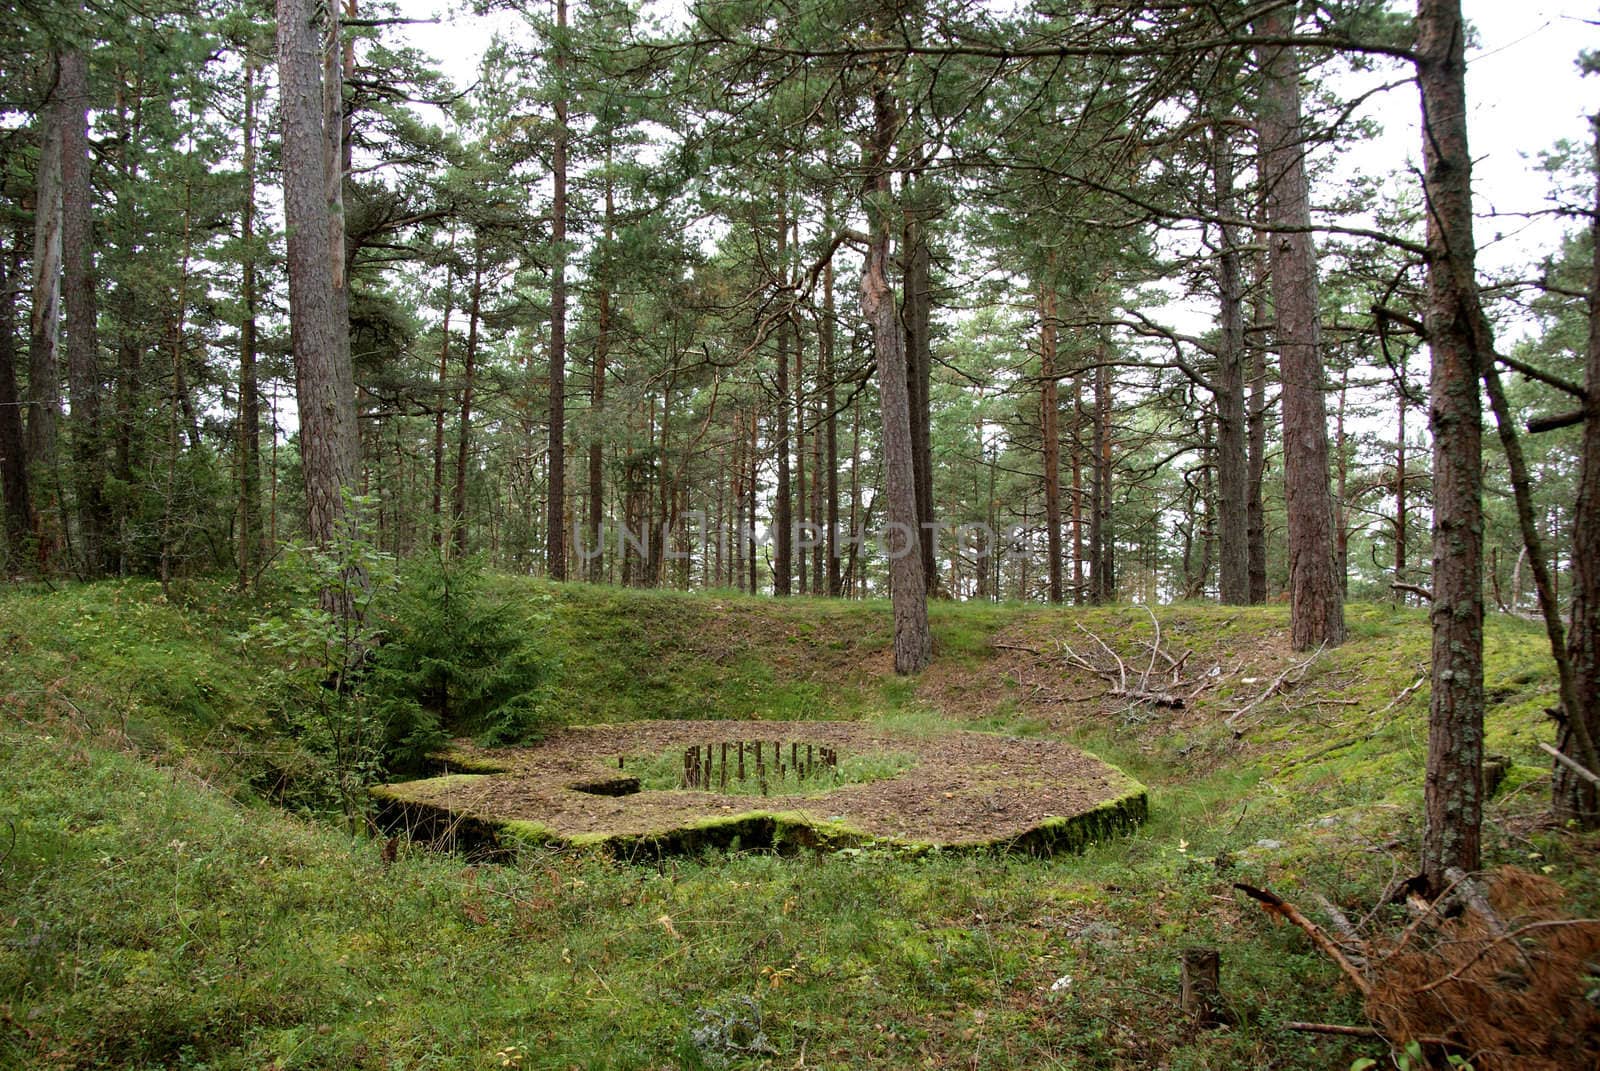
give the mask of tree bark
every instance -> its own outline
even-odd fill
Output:
[[[1434,442],[1433,602],[1432,685],[1422,868],[1426,884],[1436,893],[1448,885],[1445,872],[1454,866],[1469,872],[1479,869],[1482,798],[1480,776],[1483,747],[1482,580],[1481,372],[1489,336],[1477,296],[1465,99],[1464,28],[1458,0],[1418,0],[1416,62],[1422,104],[1424,189],[1428,209],[1427,254],[1428,293],[1427,330],[1431,354],[1430,421]]]
[[[789,322],[786,316],[777,323],[776,404],[773,448],[776,455],[776,484],[773,509],[774,546],[772,567],[774,594],[779,597],[792,595],[793,531],[789,415]],[[787,191],[780,177],[778,197],[776,261],[780,272],[787,276],[788,249]]]
[[[1299,650],[1342,643],[1345,634],[1339,584],[1335,575],[1332,504],[1330,496],[1327,424],[1319,333],[1316,259],[1311,234],[1309,187],[1305,167],[1298,62],[1293,48],[1261,47],[1257,53],[1263,76],[1258,118],[1267,224],[1295,230],[1267,235],[1282,389],[1285,503],[1289,533],[1290,594],[1292,645]],[[1263,37],[1281,37],[1293,31],[1292,13],[1279,8],[1257,18],[1255,31]]]
[[[839,528],[837,414],[837,400],[835,380],[835,339],[836,317],[833,262],[831,252],[823,270],[823,316],[819,339],[819,355],[822,375],[826,384],[824,404],[826,408],[825,446],[827,594],[836,598],[841,595],[841,566],[839,548]],[[832,232],[831,200],[829,204],[827,231]]]
[[[822,380],[825,374],[819,345],[815,387],[810,415],[812,428],[811,439],[812,457],[810,487],[810,506],[808,512],[812,527],[811,593],[820,596],[825,593],[825,559],[828,552],[828,538],[825,525],[823,490],[825,480],[823,455],[825,431],[824,426]]]
[[[1090,520],[1091,602],[1101,604],[1115,601],[1117,593],[1115,573],[1115,542],[1113,530],[1113,447],[1111,429],[1112,395],[1110,370],[1102,339],[1100,357],[1095,371],[1091,487],[1092,510]]]
[[[80,566],[88,576],[105,572],[108,525],[100,412],[101,378],[97,324],[98,308],[93,245],[91,165],[88,138],[89,95],[87,57],[76,49],[61,55],[58,97],[64,120],[62,128],[62,250],[64,307],[66,318],[66,352],[69,390]]]
[[[1047,540],[1048,598],[1053,605],[1063,600],[1060,482],[1059,463],[1060,457],[1058,375],[1057,362],[1058,299],[1053,283],[1047,281],[1041,285],[1039,303],[1040,325],[1040,415]]]
[[[447,257],[441,337],[439,355],[432,449],[431,513],[435,547],[443,553],[448,542],[444,511],[445,430],[447,405],[452,395],[449,389],[449,353],[451,338],[450,327],[454,301],[455,230],[452,226]]]
[[[36,512],[37,565],[46,568],[59,540],[60,478],[57,462],[57,435],[62,409],[60,390],[60,349],[62,234],[61,156],[62,130],[66,118],[60,103],[58,94],[45,109],[37,180],[32,268],[33,274],[29,343],[26,451],[34,483],[45,505]]]
[[[873,91],[875,134],[868,148],[866,205],[872,228],[862,275],[862,312],[873,328],[882,417],[883,478],[894,625],[894,663],[897,674],[917,673],[931,660],[931,635],[928,624],[926,583],[921,550],[905,337],[896,314],[896,302],[888,280],[891,205],[890,160],[899,124],[889,86],[880,79]]]
[[[1085,582],[1085,491],[1083,477],[1083,434],[1086,415],[1083,402],[1083,378],[1081,370],[1072,376],[1072,400],[1073,422],[1071,462],[1073,549],[1073,602],[1082,605],[1090,597]]]
[[[1349,369],[1347,364],[1341,370],[1336,409],[1333,449],[1335,476],[1333,499],[1334,512],[1333,523],[1335,542],[1335,556],[1334,573],[1341,603],[1348,597],[1348,558],[1349,532],[1346,509],[1349,466],[1347,451],[1346,419],[1348,404]]]
[[[733,419],[733,437],[730,463],[731,479],[732,532],[729,553],[728,585],[740,591],[746,591],[744,565],[747,542],[745,533],[747,524],[744,511],[745,449],[743,412],[735,408]]]
[[[112,475],[125,486],[134,486],[136,469],[147,463],[148,451],[139,432],[144,422],[139,419],[144,401],[143,378],[144,357],[150,345],[139,310],[146,299],[129,280],[121,280],[113,293],[117,327],[112,460]],[[133,189],[140,180],[139,167],[130,148],[142,143],[145,92],[137,83],[138,75],[127,71],[118,86],[114,108],[110,111],[118,177],[124,189]],[[136,503],[133,496],[124,495],[116,512],[118,572],[128,573],[134,550],[130,513]],[[140,225],[136,217],[136,208],[125,198],[116,203],[114,226],[125,234],[133,234]]]
[[[849,559],[844,571],[845,592],[847,597],[854,596],[858,589],[857,578],[858,574],[859,542],[856,537],[864,526],[862,522],[861,463],[861,404],[859,393],[851,405],[851,454],[849,480],[850,503],[849,520],[850,542]]]
[[[174,565],[172,532],[175,516],[178,462],[180,457],[180,415],[191,428],[191,447],[197,451],[200,447],[198,430],[195,426],[192,407],[188,401],[185,377],[187,291],[193,247],[193,182],[185,175],[181,223],[182,243],[171,330],[171,359],[172,377],[171,416],[168,425],[166,472],[161,519],[159,525],[159,578],[164,596],[169,594]]]
[[[1267,547],[1265,509],[1263,489],[1265,469],[1267,409],[1265,348],[1259,342],[1250,346],[1250,381],[1247,423],[1248,432],[1247,481],[1247,521],[1249,602],[1253,605],[1264,603],[1267,597]]]
[[[1561,723],[1572,744],[1566,753],[1588,769],[1600,769],[1600,761],[1586,720],[1572,715],[1584,709],[1577,689],[1566,635],[1542,537],[1534,514],[1533,485],[1512,412],[1492,356],[1486,354],[1482,367],[1485,386],[1507,464],[1524,551],[1517,561],[1527,558],[1534,578],[1535,591],[1558,674]],[[1574,573],[1580,568],[1577,559],[1589,556],[1574,550]],[[1559,812],[1561,795],[1553,796],[1553,803]],[[1583,490],[1580,464],[1580,497]]]
[[[244,190],[241,217],[241,290],[242,316],[240,325],[239,428],[238,584],[242,591],[249,584],[261,544],[260,457],[260,397],[257,367],[257,336],[258,290],[255,247],[256,145],[256,77],[259,63],[247,48],[245,57],[244,110],[242,125]]]
[[[291,327],[309,536],[320,547],[333,543],[345,514],[344,494],[356,487],[359,447],[347,318],[343,318],[343,252],[336,204],[332,202],[329,170],[341,170],[342,153],[330,153],[325,126],[323,53],[314,30],[309,0],[278,0],[277,28],[283,173]]]
[[[1212,382],[1217,414],[1216,462],[1219,515],[1220,600],[1225,604],[1245,604],[1250,601],[1248,484],[1249,480],[1244,364],[1245,358],[1244,295],[1237,229],[1229,223],[1219,226],[1220,247],[1217,268],[1220,307],[1218,363]],[[1214,196],[1219,216],[1225,219],[1237,216],[1232,142],[1225,124],[1219,122],[1212,131]]]
[[[10,284],[16,273],[16,258],[15,254],[0,261],[0,492],[4,505],[6,542],[6,572],[32,571],[28,545],[35,521],[28,479],[28,461],[16,373],[16,357],[13,327],[15,312],[15,296]]]
[[[1600,738],[1600,553],[1595,549],[1600,546],[1600,180],[1596,185],[1596,212],[1590,227],[1595,242],[1589,290],[1584,412],[1585,419],[1577,501],[1574,508],[1572,569],[1567,654],[1573,673],[1573,708],[1565,711],[1566,719],[1559,732],[1557,746],[1568,757],[1579,758],[1585,749],[1592,755],[1595,741]],[[1600,824],[1600,796],[1594,783],[1581,777],[1564,763],[1555,766],[1552,799],[1555,816],[1591,830]],[[1597,159],[1600,163],[1600,118],[1593,119]],[[1586,736],[1590,747],[1580,748]]]
[[[482,236],[475,241],[473,272],[469,303],[468,335],[463,356],[462,385],[451,524],[456,554],[464,557],[468,548],[467,511],[467,482],[471,445],[471,424],[475,382],[475,371],[481,316],[483,261]]]
[[[1406,395],[1406,387],[1403,374],[1399,382],[1399,396],[1397,404],[1397,428],[1395,500],[1396,514],[1394,524],[1394,583],[1408,583],[1408,540],[1407,463],[1406,418],[1409,405]],[[1396,595],[1403,606],[1405,600],[1404,591],[1396,591]]]
[[[603,433],[596,418],[603,416],[612,322],[610,282],[603,269],[597,281],[596,310],[596,338],[591,373],[590,416],[590,443],[588,449],[588,528],[591,541],[588,580],[592,583],[600,583],[604,575]],[[603,241],[608,248],[614,238],[615,228],[615,201],[610,150],[608,145],[604,180]],[[735,476],[735,498],[739,483]]]
[[[924,225],[908,218],[903,230],[904,288],[902,318],[904,327],[914,471],[916,486],[921,561],[923,565],[925,591],[935,592],[938,582],[932,494],[931,429],[930,393],[931,353],[930,327],[931,311],[930,255]]]
[[[807,454],[808,446],[805,425],[806,410],[803,353],[803,341],[797,323],[791,320],[794,331],[794,355],[793,378],[794,393],[795,475],[795,502],[797,508],[794,515],[795,530],[799,538],[796,547],[796,577],[799,594],[808,594],[810,557],[806,545],[810,540],[810,516],[808,504]],[[792,248],[798,250],[798,234],[791,231]],[[792,280],[786,280],[786,287],[792,284]]]
[[[558,83],[554,105],[556,119],[552,152],[553,199],[552,204],[552,245],[549,383],[548,495],[546,541],[546,567],[550,579],[567,579],[567,557],[565,541],[565,449],[566,279],[567,201],[568,102],[565,78],[567,65],[565,35],[568,21],[566,0],[555,0],[556,31],[560,38],[554,46],[554,71]]]

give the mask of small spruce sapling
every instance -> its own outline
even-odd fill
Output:
[[[451,734],[472,734],[488,746],[524,742],[537,736],[544,722],[553,662],[533,642],[544,626],[545,613],[492,597],[486,590],[484,564],[479,556],[450,560],[433,555],[405,564],[394,597],[386,603],[383,641],[376,651],[371,669],[371,686],[393,731],[390,742],[391,756],[399,764],[415,764]]]

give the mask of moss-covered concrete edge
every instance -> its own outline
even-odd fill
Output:
[[[588,833],[563,836],[535,821],[485,817],[418,798],[414,790],[424,785],[436,790],[442,784],[467,784],[483,779],[487,774],[453,774],[427,780],[375,786],[369,790],[380,806],[379,825],[386,830],[469,850],[508,850],[516,846],[568,846],[601,849],[621,859],[650,859],[708,851],[773,850],[781,853],[805,850],[825,851],[883,845],[906,854],[1012,851],[1037,856],[1078,853],[1104,840],[1128,833],[1148,819],[1148,791],[1143,785],[1107,764],[1124,781],[1123,793],[1081,814],[1049,818],[1019,835],[987,841],[941,843],[870,834],[841,821],[819,818],[806,812],[757,810],[699,818],[664,829],[637,833]]]
[[[479,774],[496,774],[509,772],[510,768],[508,764],[493,757],[461,746],[452,742],[430,753],[427,759],[427,767],[440,771],[442,776],[452,773]]]

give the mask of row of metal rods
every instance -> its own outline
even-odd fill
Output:
[[[820,770],[825,774],[837,776],[838,752],[830,747],[790,742],[787,763],[784,759],[782,742],[773,741],[770,753],[764,741],[725,741],[720,744],[692,745],[684,751],[682,787],[726,790],[731,777],[740,782],[747,781],[747,758],[754,757],[748,765],[759,782],[762,794],[767,794],[769,769],[780,783],[792,774],[799,783],[815,778]],[[730,751],[733,764],[730,768]]]

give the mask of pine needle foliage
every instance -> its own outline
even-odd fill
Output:
[[[549,618],[541,602],[519,605],[487,593],[482,557],[445,559],[435,553],[407,564],[386,607],[384,629],[374,654],[367,684],[391,729],[391,758],[397,765],[414,765],[450,735],[473,735],[489,746],[516,743],[536,738],[545,723],[554,662],[535,642]]]

